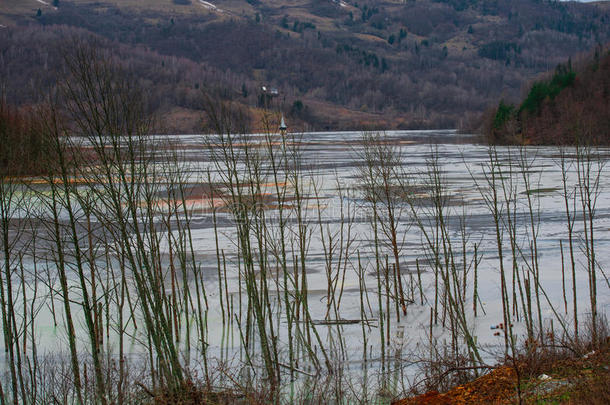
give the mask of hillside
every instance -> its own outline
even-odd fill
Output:
[[[572,56],[589,50],[610,40],[609,8],[605,2],[590,4],[525,0],[508,1],[446,0],[391,1],[233,0],[207,2],[198,0],[130,0],[78,1],[6,0],[0,6],[0,46],[4,65],[11,65],[8,92],[15,103],[32,102],[43,86],[52,84],[59,68],[47,55],[68,36],[93,33],[138,59],[143,78],[159,97],[157,104],[172,130],[186,132],[198,130],[201,103],[193,98],[205,87],[221,88],[222,97],[241,103],[253,113],[268,102],[288,115],[292,123],[311,129],[340,129],[370,127],[399,128],[453,127],[462,125],[499,98],[518,100],[523,83]],[[157,68],[163,72],[169,57],[173,68],[190,74],[165,81],[156,77]],[[262,86],[279,89],[277,98],[262,94]],[[175,84],[180,87],[184,97],[176,95]],[[42,63],[45,70],[34,71]]]
[[[570,59],[567,63],[558,65],[555,69],[533,83],[527,94],[519,104],[515,105],[501,101],[497,108],[487,117],[484,132],[491,143],[525,143],[541,145],[558,144],[583,144],[606,145],[610,144],[610,51],[600,47],[589,57],[574,65]]]

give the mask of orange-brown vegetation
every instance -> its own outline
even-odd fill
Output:
[[[31,108],[16,108],[8,105],[1,99],[0,102],[0,176],[13,176],[37,174],[43,174],[48,168],[49,156],[48,137],[36,112]]]

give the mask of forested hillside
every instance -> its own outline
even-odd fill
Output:
[[[340,129],[370,127],[401,128],[449,127],[462,126],[499,98],[517,101],[524,83],[570,57],[610,40],[610,17],[607,5],[533,0],[319,1],[297,0],[286,1],[232,0],[208,2],[191,0],[107,1],[100,2],[56,0],[46,5],[33,0],[8,0],[0,6],[0,52],[10,102],[31,103],[61,75],[60,48],[72,37],[91,33],[106,40],[104,47],[115,48],[151,91],[151,101],[165,117],[168,131],[198,131],[203,89],[213,89],[215,95],[244,104],[253,114],[266,104],[282,110],[295,125],[315,129]],[[278,89],[278,96],[263,93],[262,87]]]
[[[571,60],[557,66],[553,72],[534,82],[523,100],[517,105],[501,101],[497,108],[489,115],[484,129],[489,141],[495,143],[559,144],[610,145],[610,50],[600,48],[596,49],[592,56],[574,65]]]

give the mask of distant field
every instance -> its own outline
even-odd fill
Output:
[[[91,4],[110,5],[125,9],[148,11],[163,12],[174,14],[195,14],[203,12],[208,12],[212,9],[204,3],[215,5],[218,9],[228,11],[236,15],[254,15],[254,10],[250,4],[245,1],[232,0],[226,1],[215,1],[203,2],[199,0],[190,0],[190,4],[177,4],[172,0],[87,0],[69,1],[59,0],[59,9],[63,3],[86,4]],[[52,4],[53,0],[3,0],[0,4],[0,14],[7,14],[23,16],[34,16],[39,7],[43,12],[55,10]]]
[[[35,0],[3,0],[0,4],[0,23],[4,25],[13,25],[18,18],[29,17],[34,17],[38,8],[47,8],[52,9],[52,7],[43,4]]]

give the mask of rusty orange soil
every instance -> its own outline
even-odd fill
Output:
[[[610,337],[604,344],[586,354],[576,354],[538,353],[529,358],[520,358],[518,365],[521,374],[520,385],[521,400],[525,404],[564,404],[585,405],[610,404]],[[445,393],[431,391],[419,396],[394,401],[391,405],[472,404],[517,404],[519,399],[517,391],[518,378],[514,368],[503,364],[487,374],[472,381],[456,387]]]
[[[393,405],[429,405],[436,404],[440,405],[457,404],[500,404],[508,402],[515,397],[516,379],[516,375],[513,369],[507,366],[503,366],[473,381],[456,387],[445,393],[439,393],[434,391],[412,398],[405,399],[393,402]]]

